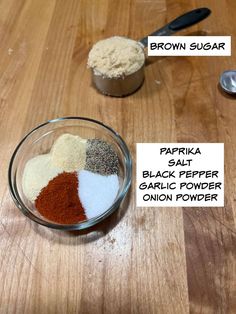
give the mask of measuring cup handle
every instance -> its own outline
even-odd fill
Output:
[[[194,10],[193,10],[186,13],[180,16],[166,25],[160,29],[150,34],[149,36],[169,36],[175,33],[176,32],[193,25],[201,21],[210,15],[211,11],[210,9],[206,8],[199,8]],[[138,41],[145,47],[147,47],[148,43],[148,36],[144,37]]]
[[[211,11],[210,9],[206,8],[200,8],[193,10],[186,13],[180,16],[171,22],[169,23],[168,27],[174,32],[179,31],[183,29],[193,25],[201,21],[210,15]]]

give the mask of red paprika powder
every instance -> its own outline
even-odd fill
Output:
[[[78,178],[76,172],[70,173],[63,172],[49,182],[47,186],[42,189],[40,193],[35,202],[35,205],[40,214],[49,220],[53,221],[57,223],[66,224],[72,224],[77,223],[81,221],[86,220],[86,216],[78,195]]]

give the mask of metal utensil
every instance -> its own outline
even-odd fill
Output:
[[[107,95],[119,97],[126,96],[136,91],[142,84],[144,80],[144,64],[140,69],[133,73],[124,77],[120,78],[108,78],[101,75],[96,74],[92,68],[92,80],[97,89],[104,94]],[[207,8],[199,8],[188,12],[180,16],[169,23],[165,26],[158,30],[150,34],[149,36],[168,36],[173,34],[181,30],[191,26],[201,21],[210,15],[211,11]],[[148,44],[148,36],[147,36],[138,41],[143,45],[144,49]]]
[[[102,93],[106,95],[118,97],[126,96],[133,93],[142,85],[144,78],[144,64],[140,69],[131,74],[124,77],[114,78],[110,78],[95,74],[93,70],[92,71],[92,80],[97,89]]]
[[[221,86],[224,91],[230,94],[236,94],[236,71],[232,70],[227,71],[223,72],[220,78],[220,84]]]

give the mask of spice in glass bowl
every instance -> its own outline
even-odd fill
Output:
[[[86,140],[82,139],[81,137],[69,134],[63,134],[56,140],[51,150],[52,164],[59,168],[63,169],[65,171],[76,171],[79,169],[83,169],[85,165],[86,159]]]
[[[86,212],[86,215],[88,219],[98,216],[104,212],[113,204],[117,194],[119,190],[119,180],[117,174],[110,175],[106,176],[91,172],[89,171],[83,170],[78,173],[79,182],[78,187],[78,191],[79,197],[84,208]]]
[[[62,134],[53,144],[51,150],[47,154],[36,156],[27,162],[24,169],[22,187],[23,185],[23,191],[28,200],[34,203],[35,207],[41,215],[50,221],[62,224],[74,224],[95,217],[102,214],[111,207],[114,202],[119,191],[119,160],[116,152],[112,145],[102,139],[83,139],[77,135],[67,134]]]
[[[115,151],[111,145],[105,141],[101,139],[92,139],[87,141],[86,162],[85,169],[89,171],[90,171],[104,175],[118,174],[119,166],[119,162],[118,157]]]
[[[44,155],[39,155],[29,160],[26,164],[24,169],[22,182],[23,184],[23,191],[29,201],[34,202],[42,189],[49,183],[49,181],[55,177],[63,171],[63,170],[59,168],[54,166],[51,161],[51,157],[50,154],[42,154]]]
[[[78,195],[78,178],[76,172],[70,173],[63,172],[49,182],[47,186],[43,188],[36,200],[35,205],[40,214],[46,218],[52,221],[63,224],[73,224],[86,219],[85,213],[79,198]]]

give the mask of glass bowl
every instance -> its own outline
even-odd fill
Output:
[[[11,195],[16,205],[27,217],[40,224],[51,228],[63,230],[81,230],[92,226],[98,223],[107,217],[117,209],[127,193],[131,183],[132,169],[132,165],[131,156],[125,143],[118,133],[111,128],[98,121],[87,118],[77,117],[66,117],[51,120],[36,127],[23,138],[16,148],[11,158],[8,173],[9,184]],[[116,198],[112,206],[99,216],[74,224],[60,224],[46,219],[38,212],[33,203],[29,201],[23,193],[22,184],[22,178],[25,165],[28,160],[38,155],[48,153],[56,139],[64,133],[68,133],[80,136],[84,138],[100,138],[112,144],[119,158],[119,190]]]

